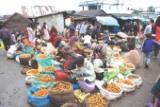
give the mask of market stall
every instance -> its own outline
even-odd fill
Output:
[[[28,90],[27,96],[28,102],[32,105],[36,107],[44,107],[48,105],[55,105],[59,107],[63,107],[69,103],[69,105],[83,105],[86,107],[108,107],[110,100],[114,100],[120,97],[122,97],[123,93],[130,92],[134,91],[142,85],[142,78],[138,75],[133,73],[136,69],[134,64],[130,63],[125,57],[120,54],[121,50],[120,47],[101,44],[106,49],[105,54],[102,58],[92,58],[92,53],[94,48],[89,49],[83,48],[82,49],[85,55],[81,55],[69,49],[64,49],[65,45],[60,48],[55,49],[54,47],[49,47],[50,52],[43,50],[48,48],[45,42],[41,42],[37,45],[29,44],[31,43],[22,41],[20,49],[18,44],[14,45],[14,49],[10,49],[9,54],[7,54],[8,57],[16,60],[17,63],[25,67],[21,72],[26,75],[25,81],[27,82],[25,83],[31,87]]]

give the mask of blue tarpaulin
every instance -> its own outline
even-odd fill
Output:
[[[97,21],[103,25],[110,26],[119,26],[119,25],[118,21],[114,18],[110,16],[107,16],[103,17],[96,17]]]

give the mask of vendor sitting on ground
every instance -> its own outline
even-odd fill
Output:
[[[95,80],[96,76],[95,75],[94,68],[92,63],[86,59],[85,60],[84,58],[80,60],[77,64],[77,68],[71,76],[70,78],[75,79],[76,78],[81,80],[90,81],[91,82]]]

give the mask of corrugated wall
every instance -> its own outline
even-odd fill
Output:
[[[40,24],[40,25],[44,25],[43,24],[45,21],[50,29],[53,25],[54,26],[57,28],[58,32],[60,32],[60,33],[64,31],[64,22],[65,24],[63,14],[55,14],[57,15],[52,15],[44,17],[40,17],[36,19]]]

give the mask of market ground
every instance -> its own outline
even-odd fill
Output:
[[[31,107],[27,102],[27,88],[25,84],[25,76],[23,76],[20,72],[22,68],[22,67],[12,60],[9,60],[7,59],[4,51],[0,50],[0,107]],[[144,68],[141,64],[141,67],[135,72],[140,75],[141,75],[144,81],[143,85],[141,86],[139,90],[138,88],[135,92],[123,95],[121,98],[112,102],[111,103],[111,107],[145,107],[146,102],[148,102],[151,98],[151,96],[150,91],[153,84],[160,71],[160,65],[157,60],[153,60],[150,66],[150,69],[144,69]]]

